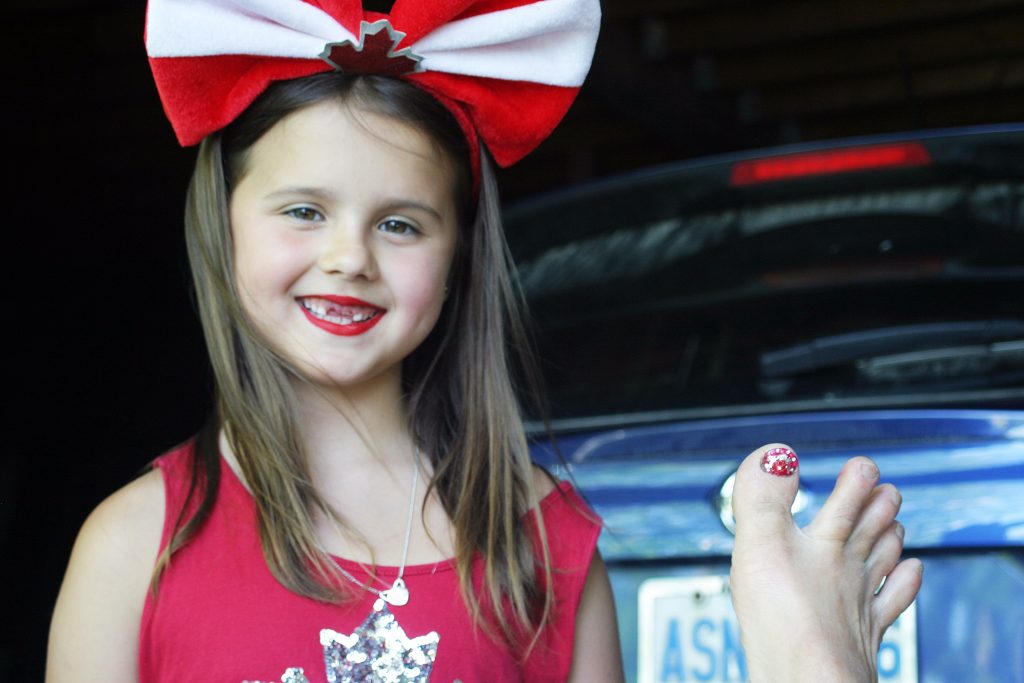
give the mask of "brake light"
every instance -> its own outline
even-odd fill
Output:
[[[921,166],[931,163],[931,158],[926,148],[919,142],[905,142],[820,151],[741,161],[733,167],[730,182],[732,186],[743,186],[767,182],[807,177],[877,169]]]

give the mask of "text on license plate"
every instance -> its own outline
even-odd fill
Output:
[[[732,608],[727,575],[649,579],[640,585],[638,612],[638,653],[639,683],[667,683],[684,682],[719,683],[748,681],[746,663],[740,641],[739,626]],[[886,632],[878,657],[879,681],[885,683],[917,683],[916,604],[912,605]]]

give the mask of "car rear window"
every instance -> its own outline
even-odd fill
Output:
[[[555,196],[511,215],[511,234],[524,225],[517,254],[523,287],[537,322],[538,344],[548,385],[551,415],[557,418],[689,409],[733,411],[832,406],[881,406],[905,403],[1019,400],[1024,376],[1024,185],[1019,164],[991,163],[978,149],[999,149],[1001,160],[1018,140],[1012,137],[1002,145],[956,147],[955,159],[940,160],[928,168],[898,169],[782,183],[752,189],[728,187],[728,165],[717,163],[606,183],[595,191]]]

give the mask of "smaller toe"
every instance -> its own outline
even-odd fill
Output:
[[[884,484],[875,488],[871,493],[850,535],[848,545],[850,549],[857,557],[868,558],[881,536],[891,529],[902,501],[899,491],[890,484]]]
[[[847,461],[840,472],[832,492],[813,521],[806,529],[807,533],[819,538],[845,543],[850,537],[871,498],[880,475],[878,468],[871,459],[860,456]]]
[[[882,581],[896,566],[902,553],[903,548],[904,528],[897,522],[893,522],[888,530],[879,537],[867,560],[868,575],[871,588],[875,589],[882,585]]]
[[[913,601],[917,594],[922,582],[924,567],[920,559],[912,558],[900,562],[888,575],[884,585],[872,604],[872,611],[876,621],[883,633],[896,619]]]

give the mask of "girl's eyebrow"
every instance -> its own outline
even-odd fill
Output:
[[[302,195],[315,197],[326,200],[334,200],[335,194],[324,188],[308,186],[287,186],[266,194],[266,198],[271,199],[283,196]],[[416,209],[427,213],[435,217],[440,221],[445,220],[440,212],[429,204],[406,198],[396,197],[388,197],[379,201],[379,205],[394,209]]]
[[[306,195],[326,199],[334,199],[334,194],[324,188],[308,186],[288,186],[276,190],[267,194],[265,198],[275,198],[280,196],[299,195]]]
[[[386,206],[392,209],[416,209],[432,215],[438,220],[443,221],[444,219],[440,212],[431,205],[404,198],[386,198],[381,203],[382,206]]]

